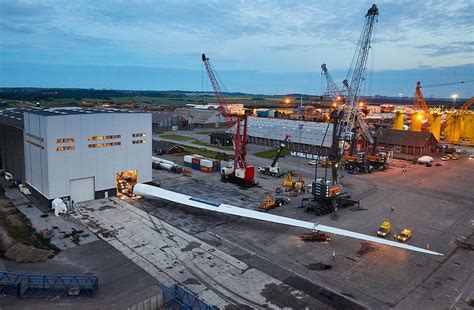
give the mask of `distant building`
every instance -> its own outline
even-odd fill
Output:
[[[177,109],[174,113],[181,119],[184,124],[185,129],[191,130],[197,128],[220,128],[225,127],[225,119],[218,110],[212,110],[196,109],[185,108],[181,109]]]
[[[176,130],[183,129],[186,125],[183,119],[178,115],[174,112],[156,111],[152,113],[152,129],[154,133],[159,133],[172,130]]]
[[[374,135],[377,145],[393,151],[394,157],[398,154],[424,155],[435,150],[438,142],[432,133],[423,131],[419,132],[404,130],[398,130],[383,128],[379,128]]]
[[[268,118],[248,117],[248,141],[255,144],[276,147],[284,140],[286,135],[290,134],[290,142],[286,145],[291,151],[295,151],[303,153],[314,154],[318,154],[321,147],[321,154],[325,154],[332,143],[332,136],[333,124],[317,122],[313,122],[293,120],[273,118]],[[234,126],[229,132],[236,132]],[[327,129],[327,135],[325,135]]]
[[[161,141],[153,140],[152,147],[153,145],[153,152],[159,155],[166,154],[173,154],[182,153],[186,150],[183,147],[175,143],[165,141]]]
[[[214,145],[225,146],[233,146],[232,135],[228,133],[212,133],[210,136],[210,143]]]

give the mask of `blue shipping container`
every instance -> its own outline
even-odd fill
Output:
[[[191,166],[192,169],[196,170],[200,170],[200,164],[199,163],[195,164],[197,163],[192,163]]]

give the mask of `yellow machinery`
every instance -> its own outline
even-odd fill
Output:
[[[474,143],[474,113],[465,113],[463,116],[464,123],[464,127],[462,131],[461,138],[462,141],[466,142],[471,145],[473,145]]]
[[[299,190],[303,190],[304,192],[305,187],[305,183],[304,178],[302,174],[300,174],[297,180],[294,185],[295,188]]]
[[[288,172],[287,176],[283,181],[283,186],[287,188],[292,188],[294,186],[295,182],[292,177],[292,172],[290,172],[292,171]]]
[[[259,205],[259,209],[263,211],[267,211],[276,207],[277,206],[277,202],[276,201],[270,194],[266,194],[266,197],[264,201]]]
[[[410,130],[413,131],[421,131],[422,120],[424,119],[424,116],[422,112],[418,112],[416,111],[411,114],[411,123]]]
[[[391,229],[391,223],[387,221],[384,221],[379,228],[377,232],[377,235],[383,237],[385,237],[390,233]]]
[[[404,118],[405,114],[404,111],[398,111],[400,110],[396,111],[395,112],[395,118],[393,126],[393,129],[398,130],[404,130]]]
[[[441,126],[441,119],[442,115],[441,111],[436,110],[432,110],[431,112],[430,110],[430,119],[431,121],[429,125],[429,129],[430,131],[438,141],[440,140]]]

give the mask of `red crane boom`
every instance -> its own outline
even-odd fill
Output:
[[[247,142],[247,114],[239,115],[231,112],[227,103],[223,95],[209,59],[203,52],[202,56],[202,60],[205,66],[215,94],[216,99],[219,104],[219,108],[226,121],[227,130],[231,130],[235,125],[235,132],[233,136],[234,152],[234,165],[233,169],[221,169],[221,174],[222,180],[228,181],[245,186],[251,186],[255,185],[254,178],[254,166],[247,166],[246,160],[247,150],[246,146]]]

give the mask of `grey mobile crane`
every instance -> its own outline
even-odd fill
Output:
[[[281,177],[286,174],[285,173],[281,171],[280,167],[278,165],[278,161],[284,148],[285,148],[290,138],[290,134],[287,134],[282,142],[279,147],[271,165],[269,166],[263,167],[259,167],[257,171],[261,174],[269,175],[275,177]]]

